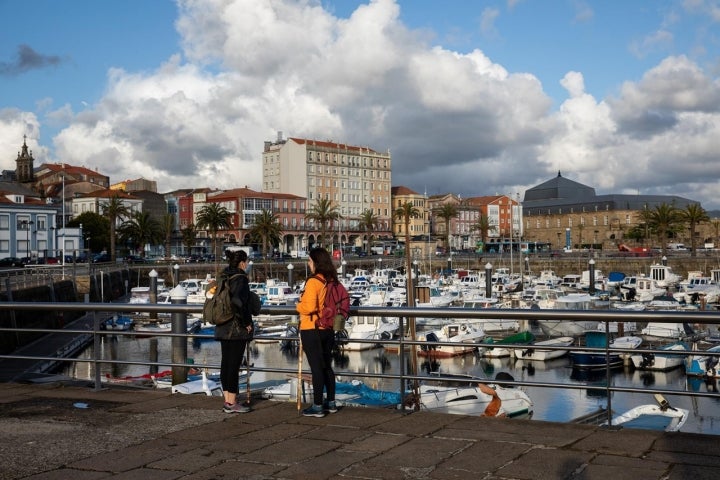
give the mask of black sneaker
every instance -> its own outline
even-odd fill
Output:
[[[240,403],[231,404],[227,403],[224,403],[223,410],[226,413],[248,413],[252,410],[247,406]]]
[[[323,405],[323,410],[329,413],[337,413],[338,409],[337,405],[335,401],[325,401]]]
[[[309,417],[316,417],[321,418],[326,415],[321,405],[313,405],[303,410],[301,415]]]

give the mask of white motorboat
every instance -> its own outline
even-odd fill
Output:
[[[690,325],[686,323],[674,323],[648,322],[646,326],[641,331],[641,335],[647,340],[654,340],[677,341],[693,335],[695,333]]]
[[[659,394],[655,394],[656,404],[652,404],[640,405],[612,418],[611,423],[614,426],[622,426],[626,428],[631,428],[657,430],[663,430],[669,432],[673,432],[680,431],[689,416],[689,411],[685,409],[672,407],[663,396]]]
[[[382,346],[380,342],[383,340],[390,340],[396,335],[399,328],[399,319],[395,317],[365,316],[352,316],[347,319],[346,324],[347,340],[343,339],[342,344],[342,349],[351,351],[377,348]]]
[[[581,336],[587,332],[596,330],[599,322],[586,320],[569,321],[559,320],[538,320],[538,324],[544,335],[550,337],[573,336]],[[595,302],[598,298],[585,293],[571,293],[558,297],[555,301],[555,308],[561,310],[593,310]]]
[[[454,387],[420,385],[420,409],[427,411],[439,413],[514,418],[531,418],[533,411],[533,402],[523,390],[516,388],[508,388],[493,384],[479,383],[472,385]]]
[[[575,341],[574,337],[566,336],[535,342],[533,344],[520,348],[513,349],[513,356],[518,359],[541,361],[546,361],[558,358],[568,354],[568,350],[559,350],[544,348],[547,347],[569,347],[573,345]]]
[[[649,302],[666,294],[666,288],[659,286],[657,281],[648,277],[640,276],[627,276],[619,287],[624,300],[632,301]]]
[[[484,331],[467,323],[453,323],[442,326],[440,330],[434,330],[426,334],[427,345],[422,345],[418,354],[422,356],[449,357],[467,354],[479,350],[480,345],[485,337]],[[435,344],[435,342],[452,343],[452,345],[441,345]]]
[[[669,353],[669,354],[642,352],[638,352],[630,356],[631,361],[636,369],[645,370],[667,371],[681,366],[685,363],[686,355]],[[689,350],[688,345],[682,342],[677,342],[660,346],[656,349],[671,352],[685,352]]]

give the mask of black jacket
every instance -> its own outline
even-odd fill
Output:
[[[247,329],[248,325],[253,325],[252,318],[249,308],[249,297],[250,291],[248,278],[243,270],[235,268],[226,267],[218,276],[217,280],[219,284],[224,278],[228,278],[237,274],[242,274],[234,278],[229,284],[230,290],[232,295],[233,303],[237,308],[235,318],[231,321],[215,327],[215,331],[214,338],[218,340],[235,340],[248,339],[249,335]]]

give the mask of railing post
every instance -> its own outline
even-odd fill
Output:
[[[101,365],[100,361],[101,353],[101,344],[99,331],[100,329],[100,319],[97,311],[93,310],[92,316],[93,320],[93,358],[94,380],[94,391],[98,391],[101,390]]]
[[[180,363],[187,364],[187,338],[183,336],[172,336],[172,362],[176,364]],[[183,335],[187,333],[187,314],[182,312],[178,313],[173,312],[171,316],[172,320],[171,330],[174,335]],[[182,305],[187,303],[187,293],[181,286],[177,286],[170,292],[171,304],[175,305],[178,304]],[[182,367],[172,366],[172,385],[187,382],[188,367]]]

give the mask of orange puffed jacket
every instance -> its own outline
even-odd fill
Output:
[[[318,317],[318,312],[321,312],[324,304],[325,280],[323,274],[316,274],[308,279],[305,283],[304,291],[299,302],[296,306],[296,310],[300,315],[300,330],[315,329],[315,322]]]

